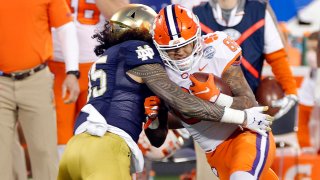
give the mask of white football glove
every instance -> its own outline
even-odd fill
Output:
[[[298,102],[298,98],[297,96],[293,94],[288,94],[290,95],[287,95],[281,99],[272,101],[271,106],[272,107],[278,107],[281,109],[275,114],[274,118],[277,119],[278,119],[284,115]]]
[[[316,74],[316,78],[315,83],[316,81],[315,90],[315,95],[314,93],[315,97],[315,104],[318,106],[320,106],[320,68],[317,68]]]
[[[247,109],[244,110],[246,114],[246,119],[244,125],[244,127],[249,129],[260,134],[264,136],[268,136],[266,132],[271,130],[270,125],[271,125],[274,118],[272,116],[265,114],[261,113],[264,111],[267,111],[269,107],[265,106],[260,106],[258,107],[254,107]]]

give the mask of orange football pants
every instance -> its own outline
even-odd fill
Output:
[[[51,71],[55,76],[54,81],[54,91],[56,108],[57,118],[57,130],[58,144],[63,145],[67,144],[68,140],[73,136],[73,132],[75,120],[82,107],[86,104],[87,99],[88,83],[88,73],[92,64],[93,63],[83,63],[79,64],[79,70],[81,74],[79,79],[80,93],[76,103],[66,104],[63,102],[62,93],[62,85],[64,80],[66,76],[65,69],[65,63],[52,61],[49,61],[48,65]]]
[[[239,129],[234,133],[225,141],[217,147],[215,151],[206,153],[207,160],[211,167],[213,171],[216,171],[218,176],[219,176],[220,180],[226,180],[230,179],[231,174],[237,171],[245,171],[251,174],[256,177],[256,179],[268,180],[279,179],[270,167],[274,159],[276,146],[275,147],[274,137],[270,131],[268,137],[264,137],[254,132],[247,130],[243,131]]]
[[[308,106],[300,104],[299,105],[299,110],[298,129],[297,134],[298,140],[300,147],[308,147],[312,146],[310,140],[311,142],[309,126],[310,118],[312,112],[313,106]]]

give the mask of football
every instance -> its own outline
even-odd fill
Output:
[[[230,88],[227,83],[226,83],[220,78],[214,75],[214,81],[216,86],[220,89],[221,93],[231,96],[232,96],[232,92]],[[193,76],[198,80],[201,82],[206,82],[209,76],[209,74],[207,73],[199,72],[195,72],[197,73],[193,73]]]
[[[255,94],[257,102],[260,104],[258,105],[265,105],[269,106],[269,110],[266,113],[272,116],[273,116],[281,109],[279,108],[271,108],[271,103],[273,100],[277,100],[282,98],[286,95],[285,94],[281,86],[274,77],[265,77],[260,83],[257,89]]]

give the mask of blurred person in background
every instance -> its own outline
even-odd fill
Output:
[[[0,23],[1,28],[0,32],[3,43],[0,47],[0,114],[1,118],[0,123],[0,169],[1,179],[8,180],[13,179],[12,174],[13,161],[11,156],[12,152],[12,145],[14,141],[14,133],[17,121],[21,124],[26,140],[28,144],[34,180],[55,179],[57,175],[58,156],[57,149],[56,122],[52,87],[54,78],[47,67],[47,63],[52,57],[53,53],[51,31],[51,27],[57,28],[59,36],[63,39],[62,43],[73,51],[78,52],[75,30],[68,6],[64,0],[51,0],[47,1],[37,0],[27,1],[15,0],[4,2],[0,8],[0,16],[5,18],[1,18]],[[67,59],[69,71],[78,71],[78,57],[71,55]],[[69,80],[66,91],[72,93],[73,89],[69,86],[73,83]],[[71,52],[67,51],[63,52],[67,54]]]
[[[53,29],[54,56],[54,60],[49,62],[49,68],[55,77],[54,82],[54,90],[56,107],[57,121],[58,145],[58,152],[60,157],[68,141],[73,135],[73,131],[75,120],[81,109],[85,104],[87,100],[88,80],[88,72],[93,62],[97,60],[97,56],[95,55],[93,50],[97,43],[92,37],[96,30],[105,23],[105,19],[110,17],[110,15],[123,6],[128,4],[128,0],[97,0],[92,2],[88,2],[79,0],[66,0],[70,8],[76,28],[78,43],[79,41],[79,52],[73,50],[73,47],[66,47],[61,43],[64,39],[58,36],[59,29]],[[64,49],[73,55],[79,58],[79,71],[70,71],[70,66],[66,60],[68,54],[64,53]],[[75,90],[70,92],[68,97],[66,90],[68,86],[68,80],[71,82],[70,87]],[[69,37],[61,37],[65,39]]]
[[[317,101],[316,95],[320,89],[317,88],[319,82],[316,82],[318,77],[317,74],[317,58],[318,44],[319,32],[312,32],[307,38],[306,59],[307,63],[310,68],[310,73],[309,77],[305,77],[300,88],[298,91],[299,99],[299,111],[298,130],[297,135],[299,144],[302,149],[302,153],[316,153],[316,150],[314,146],[311,142],[311,133],[309,128],[310,124],[311,116],[315,106],[318,106]],[[317,139],[319,138],[314,138]]]

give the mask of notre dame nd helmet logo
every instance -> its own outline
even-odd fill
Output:
[[[143,61],[150,59],[153,59],[154,53],[153,49],[148,45],[143,45],[143,48],[142,46],[138,46],[136,51],[138,56],[138,59],[141,59]]]

